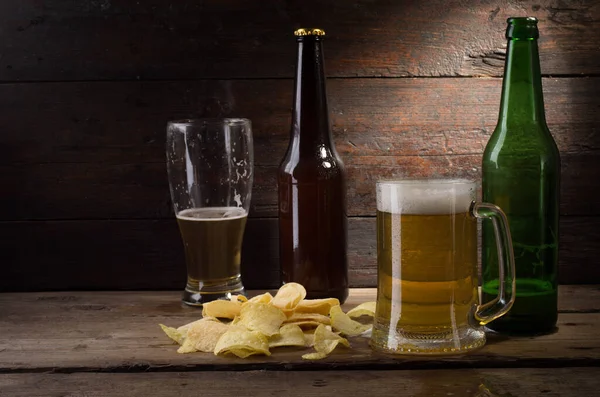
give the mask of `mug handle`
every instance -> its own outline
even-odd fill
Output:
[[[499,289],[497,297],[493,300],[477,307],[474,316],[476,321],[483,326],[507,313],[511,308],[515,300],[516,290],[514,255],[511,236],[507,218],[504,212],[497,206],[493,204],[480,202],[472,202],[470,208],[471,215],[477,218],[488,219],[492,222],[497,249],[498,256],[499,276]],[[507,281],[510,284],[508,289],[506,285]]]

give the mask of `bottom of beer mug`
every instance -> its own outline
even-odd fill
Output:
[[[486,341],[485,332],[481,329],[469,327],[460,327],[453,330],[438,332],[408,332],[400,330],[391,330],[387,327],[379,325],[375,325],[371,336],[370,345],[373,349],[384,352],[394,354],[419,355],[447,355],[464,353],[482,347]]]
[[[185,290],[184,290],[182,299],[183,303],[192,306],[202,306],[202,304],[212,301],[222,299],[230,299],[232,295],[245,295],[245,291],[240,274],[238,276],[226,279],[205,281],[188,278]]]

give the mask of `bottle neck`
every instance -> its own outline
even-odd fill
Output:
[[[294,96],[294,107],[292,125],[292,137],[300,140],[301,146],[317,143],[329,143],[331,138],[326,91],[326,87],[323,63],[323,49],[321,40],[313,37],[307,37],[298,41]]]
[[[506,59],[498,126],[507,130],[516,125],[527,125],[538,124],[546,127],[538,48],[537,39],[509,39]]]

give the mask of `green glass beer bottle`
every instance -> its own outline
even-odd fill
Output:
[[[484,151],[482,169],[483,201],[494,203],[504,210],[508,218],[513,242],[516,270],[516,300],[508,314],[490,323],[488,327],[499,332],[516,333],[545,333],[555,328],[557,317],[558,226],[559,208],[560,159],[557,146],[550,133],[545,120],[542,86],[537,40],[539,36],[536,18],[525,18],[509,18],[506,36],[508,43],[498,123]],[[493,235],[493,225],[484,221],[483,230],[482,276],[483,280],[482,297],[484,302],[495,300],[502,275],[498,274],[496,246]]]

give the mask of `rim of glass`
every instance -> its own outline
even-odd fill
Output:
[[[235,126],[248,125],[252,122],[246,118],[198,118],[196,119],[187,119],[173,120],[168,122],[168,126],[181,126],[204,125],[224,125]]]
[[[447,179],[399,179],[381,180],[376,182],[377,185],[441,185],[476,185],[477,183],[475,180],[458,178],[453,179],[449,178]]]

